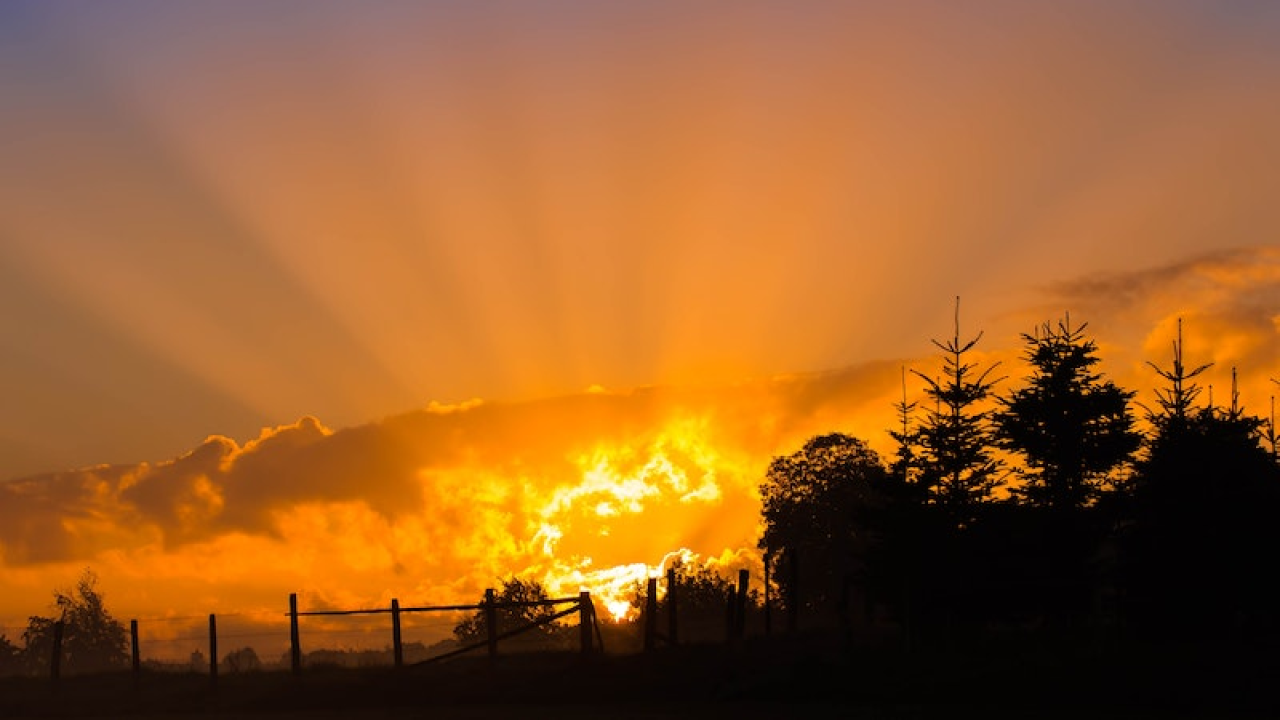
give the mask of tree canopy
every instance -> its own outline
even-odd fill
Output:
[[[776,558],[791,550],[793,557],[802,556],[803,592],[795,598],[801,605],[824,606],[840,595],[846,578],[861,567],[861,557],[871,540],[868,519],[869,512],[879,503],[887,473],[879,455],[861,440],[839,432],[811,438],[802,449],[791,455],[774,458],[760,487],[765,528],[759,545]],[[783,571],[774,576],[785,599],[793,597],[792,573]]]
[[[1102,480],[1136,451],[1142,441],[1127,405],[1134,394],[1120,388],[1093,370],[1099,361],[1096,343],[1083,335],[1088,323],[1072,328],[1069,315],[1054,326],[1046,323],[1034,332],[1022,336],[1027,348],[1024,357],[1033,369],[1024,386],[999,399],[1001,409],[993,415],[997,446],[1022,456],[1026,466],[1017,472],[1025,483],[1014,492],[1031,504],[1059,508],[1079,508],[1096,499]]]
[[[994,363],[983,368],[970,357],[983,334],[961,340],[958,306],[954,336],[933,343],[943,354],[939,376],[911,371],[925,382],[924,397],[913,401],[905,390],[894,406],[899,420],[888,433],[898,445],[890,472],[857,440],[838,434],[816,436],[798,453],[773,460],[761,488],[764,531],[760,545],[771,552],[801,549],[799,607],[811,611],[831,606],[832,592],[851,577],[911,640],[919,633],[954,641],[958,634],[985,632],[1002,624],[1030,627],[1064,641],[1084,628],[1123,624],[1162,639],[1174,636],[1203,648],[1206,640],[1259,632],[1280,642],[1280,596],[1266,571],[1280,552],[1280,532],[1270,516],[1280,501],[1280,476],[1273,425],[1244,411],[1234,379],[1228,403],[1204,403],[1197,379],[1210,365],[1186,363],[1180,321],[1170,366],[1149,363],[1163,383],[1141,429],[1130,410],[1136,394],[1103,377],[1097,345],[1068,315],[1022,336],[1029,373],[1005,395],[995,393]],[[784,560],[773,569],[785,603],[792,602],[794,570]],[[1016,479],[1007,500],[995,493],[1010,476]]]
[[[1178,623],[1188,635],[1217,636],[1233,631],[1238,623],[1264,624],[1280,599],[1266,571],[1280,551],[1280,536],[1272,516],[1280,497],[1280,470],[1265,443],[1264,421],[1244,412],[1234,382],[1227,407],[1196,404],[1201,389],[1193,380],[1208,364],[1186,369],[1180,324],[1170,367],[1151,366],[1167,384],[1157,392],[1158,408],[1149,415],[1153,430],[1128,493],[1130,523],[1120,537],[1125,562],[1123,582],[1138,624],[1154,632]]]
[[[73,589],[54,591],[54,606],[58,617],[31,616],[23,634],[24,650],[29,671],[46,667],[54,647],[55,625],[63,623],[62,666],[68,673],[89,673],[120,669],[127,665],[129,658],[129,637],[126,628],[110,614],[105,605],[104,597],[96,588],[98,577],[90,570],[85,570]]]

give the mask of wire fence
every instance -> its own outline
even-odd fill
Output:
[[[207,672],[216,684],[218,674],[275,669],[300,670],[304,665],[357,667],[414,665],[487,647],[488,655],[495,656],[501,640],[504,653],[579,647],[585,655],[600,645],[594,609],[588,592],[575,597],[526,601],[498,601],[489,589],[485,601],[477,605],[403,607],[394,598],[388,608],[299,610],[296,594],[290,596],[288,615],[267,612],[133,618],[129,621],[128,638],[130,661],[135,676],[142,671]],[[82,654],[68,651],[86,632],[61,620],[46,621],[40,640],[0,658],[0,674],[48,674],[56,683],[62,672],[93,671]],[[28,628],[5,625],[6,631],[20,635]]]
[[[498,601],[491,588],[479,605],[427,606],[402,606],[394,598],[388,608],[299,611],[296,595],[290,597],[290,614],[292,655],[289,666],[296,671],[303,665],[302,639],[304,619],[308,637],[313,637],[316,624],[321,635],[333,636],[344,633],[364,639],[374,623],[390,633],[390,645],[381,649],[344,649],[312,651],[306,654],[306,663],[353,666],[420,664],[487,647],[490,657],[496,656],[499,639],[503,641],[503,653],[571,649],[576,644],[585,655],[601,644],[590,594],[585,591],[576,597],[517,601]],[[436,634],[448,626],[455,636],[430,644],[412,641],[405,643],[406,627],[411,634]],[[359,626],[350,630],[343,629],[344,624]]]
[[[209,615],[187,616],[144,617],[135,619],[139,661],[148,669],[157,670],[202,672],[208,670],[211,650],[210,644]],[[289,629],[272,613],[217,613],[216,644],[220,654],[219,661],[229,665],[231,671],[266,669],[287,663],[289,652]]]
[[[301,613],[299,619],[300,649],[303,664],[308,666],[327,665],[351,667],[391,666],[395,664],[396,638],[389,608],[364,611],[318,611],[341,613],[320,615]],[[433,613],[401,612],[400,617],[400,643],[402,663],[415,663],[457,648],[457,643],[453,639],[453,629],[469,615],[461,611]],[[288,620],[284,623],[284,655],[281,659],[281,667],[290,668]]]

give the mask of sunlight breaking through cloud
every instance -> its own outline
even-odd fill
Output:
[[[362,606],[395,598],[420,604],[470,602],[511,576],[541,581],[557,596],[589,590],[612,616],[627,615],[637,583],[662,572],[674,555],[728,571],[745,566],[758,574],[759,501],[756,490],[771,457],[792,452],[814,434],[838,431],[865,438],[878,450],[891,452],[892,403],[900,398],[903,365],[928,371],[937,358],[872,363],[827,373],[781,375],[749,383],[591,392],[524,403],[437,405],[361,426],[331,430],[314,417],[268,429],[244,443],[218,435],[170,461],[84,468],[0,483],[0,619],[9,625],[32,613],[41,595],[91,565],[124,611],[152,615],[198,603],[200,611],[278,612],[291,591],[323,606]],[[1002,360],[1006,390],[1024,373],[1016,334],[1051,319],[1064,304],[1100,338],[1105,373],[1149,402],[1153,375],[1145,361],[1163,362],[1177,317],[1184,315],[1189,361],[1220,363],[1203,376],[1223,398],[1235,362],[1245,406],[1264,410],[1280,355],[1280,333],[1274,323],[1278,257],[1275,249],[1254,249],[1198,258],[1139,274],[1086,279],[1054,290],[1043,307],[1017,310],[987,332],[979,362]]]
[[[600,445],[573,460],[579,473],[577,481],[554,486],[538,513],[538,529],[533,537],[545,556],[538,561],[547,564],[543,574],[550,587],[570,589],[575,585],[597,593],[616,618],[626,614],[635,584],[663,565],[645,564],[652,559],[641,554],[642,561],[601,567],[591,555],[570,555],[568,561],[556,551],[567,533],[604,542],[615,541],[625,545],[635,545],[635,539],[619,521],[626,515],[643,515],[645,523],[662,523],[676,505],[716,506],[725,493],[717,479],[720,472],[741,478],[742,468],[733,468],[708,444],[709,424],[706,418],[679,417],[665,424],[647,444]],[[737,487],[730,492],[750,492],[750,487]]]
[[[216,436],[171,461],[70,471],[0,485],[0,555],[8,571],[0,581],[0,617],[25,617],[33,591],[91,564],[116,602],[149,616],[197,601],[202,611],[277,612],[291,591],[322,607],[363,606],[395,598],[419,604],[470,602],[511,575],[539,581],[556,595],[588,590],[614,615],[626,614],[636,583],[661,571],[673,551],[709,558],[736,557],[757,542],[759,505],[755,489],[770,456],[794,449],[811,433],[826,429],[837,408],[879,407],[892,390],[881,385],[890,376],[876,366],[833,373],[787,376],[751,384],[590,392],[529,403],[438,405],[364,426],[333,430],[311,417],[270,429],[243,443]]]

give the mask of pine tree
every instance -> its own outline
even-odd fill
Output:
[[[990,500],[1000,483],[999,472],[1001,464],[993,455],[988,410],[980,409],[991,397],[992,389],[999,380],[990,377],[998,363],[981,371],[965,358],[982,338],[982,333],[965,343],[960,340],[959,317],[959,300],[957,296],[954,336],[944,342],[933,340],[933,344],[943,353],[943,375],[938,380],[913,370],[926,384],[925,394],[934,401],[934,408],[928,412],[920,429],[920,478],[929,502],[947,508],[961,526],[969,523],[977,506]]]
[[[1180,322],[1171,369],[1151,365],[1168,385],[1156,391],[1159,410],[1149,413],[1153,431],[1132,488],[1133,519],[1122,537],[1129,583],[1126,593],[1133,600],[1132,617],[1154,633],[1166,634],[1176,627],[1180,636],[1199,643],[1216,643],[1248,628],[1274,627],[1278,595],[1263,569],[1272,563],[1280,547],[1280,538],[1271,515],[1280,498],[1280,474],[1265,441],[1264,422],[1244,412],[1233,377],[1230,405],[1224,409],[1194,404],[1201,390],[1193,379],[1210,366],[1206,364],[1188,370],[1184,360]]]
[[[1184,349],[1181,317],[1177,322],[1177,334],[1173,344],[1173,361],[1170,369],[1165,369],[1150,361],[1146,362],[1158,375],[1168,383],[1168,387],[1156,389],[1156,394],[1159,411],[1148,411],[1148,419],[1155,429],[1157,435],[1184,430],[1192,419],[1194,404],[1203,390],[1193,379],[1211,367],[1212,363],[1203,364],[1187,371],[1183,358]]]
[[[888,431],[889,435],[897,444],[897,450],[889,468],[891,478],[899,484],[904,491],[914,486],[918,476],[920,433],[916,426],[914,416],[920,404],[916,401],[908,401],[906,385],[906,368],[902,368],[902,399],[892,405],[898,415],[900,429]]]
[[[1096,343],[1083,335],[1088,323],[1072,328],[1069,315],[1054,326],[1047,323],[1023,338],[1027,346],[1025,360],[1033,367],[1025,386],[1000,399],[1001,409],[993,416],[999,447],[1023,456],[1027,467],[1019,472],[1025,484],[1015,492],[1029,504],[1061,509],[1082,507],[1096,498],[1105,475],[1130,458],[1142,442],[1127,405],[1134,395],[1105,380],[1093,369],[1099,361]]]

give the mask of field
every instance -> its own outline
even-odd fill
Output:
[[[935,652],[904,655],[843,646],[827,637],[758,638],[732,647],[714,645],[672,648],[649,654],[583,657],[575,653],[531,653],[502,656],[492,665],[485,657],[467,657],[426,667],[349,669],[314,666],[297,675],[286,672],[255,672],[223,675],[214,686],[206,675],[144,672],[136,686],[128,673],[64,678],[56,690],[47,679],[7,678],[0,681],[0,718],[197,716],[208,718],[515,718],[834,717],[873,718],[994,717],[1115,718],[1142,717],[1270,717],[1277,708],[1271,688],[1277,667],[1270,656],[1253,658],[1063,651],[1042,647],[988,647],[979,652]]]

